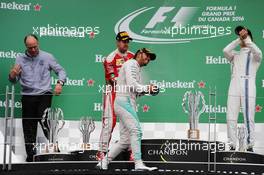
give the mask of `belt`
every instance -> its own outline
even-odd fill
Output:
[[[235,77],[245,79],[255,78],[255,76],[245,75],[234,75],[231,77]]]

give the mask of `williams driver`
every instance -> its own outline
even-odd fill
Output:
[[[239,37],[226,46],[223,50],[225,57],[231,62],[232,68],[232,73],[231,80],[229,88],[227,106],[227,128],[228,140],[230,144],[230,150],[236,150],[237,128],[237,122],[240,108],[241,106],[243,111],[244,117],[244,121],[246,128],[246,133],[247,151],[253,152],[254,138],[254,129],[255,125],[254,118],[255,112],[256,90],[255,80],[257,71],[261,63],[262,57],[262,52],[256,45],[253,41],[253,38],[250,30],[242,26],[236,27],[235,32]],[[237,51],[234,50],[239,44],[241,50]]]

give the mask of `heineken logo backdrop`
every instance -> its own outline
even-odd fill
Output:
[[[154,97],[142,97],[138,102],[137,109],[142,122],[173,122],[188,123],[188,118],[182,108],[182,99],[185,92],[189,90],[199,90],[204,94],[206,102],[205,111],[199,119],[204,123],[208,121],[208,113],[217,112],[217,123],[225,123],[227,96],[231,73],[229,61],[225,58],[222,51],[225,46],[236,38],[233,28],[238,25],[245,25],[252,31],[254,40],[261,50],[264,51],[264,44],[263,1],[235,1],[225,0],[221,1],[199,0],[195,1],[191,0],[182,1],[174,0],[167,1],[117,0],[110,1],[98,0],[75,0],[65,2],[50,0],[1,0],[0,5],[1,28],[0,37],[0,116],[4,117],[4,107],[11,104],[5,104],[5,87],[11,83],[7,80],[9,71],[15,61],[15,57],[24,52],[25,48],[23,42],[24,36],[29,33],[35,33],[40,38],[40,48],[53,54],[62,66],[66,69],[68,76],[61,96],[53,98],[53,106],[62,108],[66,120],[79,120],[81,116],[93,116],[95,120],[100,120],[102,109],[102,93],[100,89],[104,84],[104,72],[102,63],[107,55],[115,49],[115,36],[118,31],[125,30],[135,39],[130,45],[130,50],[135,53],[138,48],[147,47],[154,51],[157,55],[156,61],[150,63],[143,71],[145,83],[154,83],[163,89],[161,93]],[[257,74],[256,84],[257,88],[256,113],[255,119],[258,124],[264,122],[263,114],[264,80],[264,69],[262,64]],[[217,105],[209,104],[208,96],[210,87],[217,90]],[[21,117],[21,111],[20,94],[15,97],[15,115]],[[53,74],[52,85],[56,84],[57,77]],[[20,85],[16,84],[16,94],[20,93]],[[242,112],[240,118],[242,122]]]

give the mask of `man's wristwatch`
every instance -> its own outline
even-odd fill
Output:
[[[60,80],[58,80],[57,83],[63,86],[64,84],[64,82]]]

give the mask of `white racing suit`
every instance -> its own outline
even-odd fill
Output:
[[[249,36],[244,40],[246,47],[242,47],[238,52],[234,50],[240,43],[242,41],[238,38],[226,46],[223,50],[225,56],[230,62],[232,67],[232,71],[231,80],[229,88],[227,106],[227,130],[228,140],[231,146],[234,148],[236,147],[237,133],[237,122],[240,110],[240,107],[242,107],[247,138],[246,139],[247,144],[247,148],[252,148],[254,144],[254,130],[255,124],[254,120],[255,110],[256,92],[255,79],[257,71],[261,62],[262,57],[262,53],[260,49],[252,42]]]
[[[117,48],[115,51],[114,51],[105,59],[104,64],[105,75],[106,85],[105,91],[103,95],[103,107],[102,124],[102,128],[100,136],[99,147],[99,151],[97,155],[97,159],[99,160],[103,158],[102,152],[108,152],[108,148],[112,133],[114,128],[116,124],[116,116],[114,110],[114,103],[116,94],[114,90],[114,86],[109,82],[115,82],[117,78],[119,75],[119,71],[122,66],[123,63],[128,60],[133,58],[134,56],[133,52],[128,51],[125,53],[120,53]]]
[[[148,85],[141,85],[141,69],[138,63],[134,58],[125,62],[120,70],[118,79],[117,80],[116,93],[116,97],[114,105],[114,109],[116,114],[120,121],[119,126],[120,124],[120,140],[115,144],[113,146],[110,150],[108,156],[109,161],[115,158],[122,150],[127,149],[130,145],[131,147],[135,162],[140,161],[141,159],[141,145],[142,131],[136,111],[136,97],[143,94],[148,91]]]

